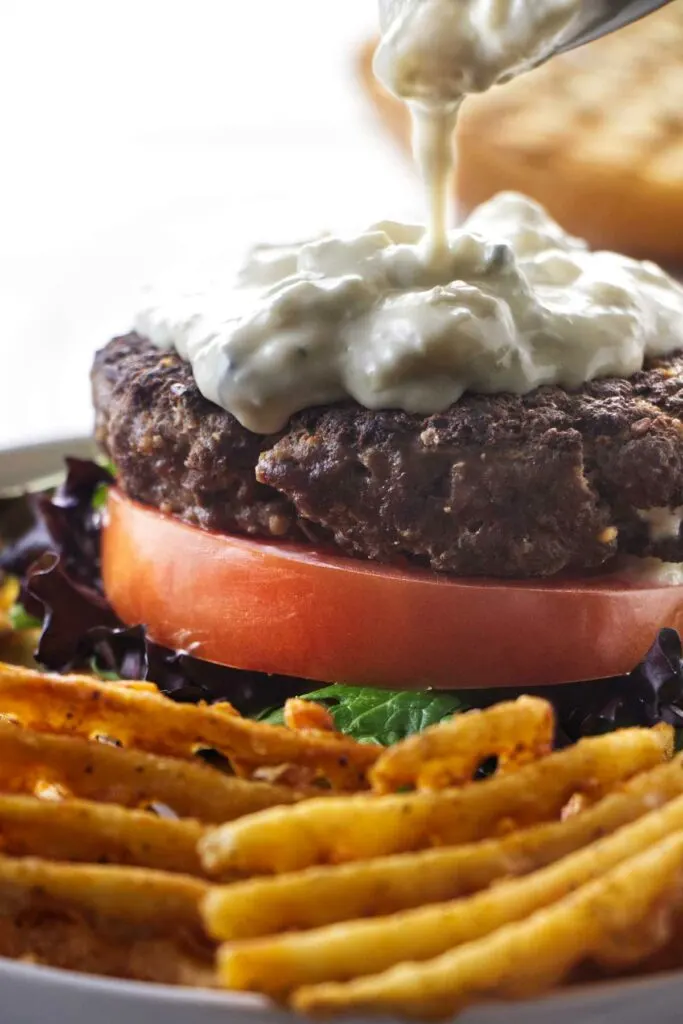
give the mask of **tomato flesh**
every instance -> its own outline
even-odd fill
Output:
[[[102,545],[102,570],[106,593],[117,614],[127,624],[145,623],[152,640],[214,662],[246,670],[295,676],[318,681],[401,688],[528,687],[621,675],[631,670],[645,654],[659,628],[669,625],[683,632],[683,588],[625,580],[614,573],[583,579],[524,580],[460,579],[354,560],[307,546],[256,540],[201,530],[133,501],[115,489],[110,492]]]

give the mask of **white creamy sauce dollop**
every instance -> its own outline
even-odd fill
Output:
[[[394,408],[424,414],[442,411],[468,391],[524,393],[544,383],[572,388],[600,376],[628,376],[642,367],[645,357],[661,355],[680,346],[683,317],[683,288],[655,265],[604,252],[590,252],[585,243],[566,234],[538,205],[523,196],[506,192],[478,208],[462,228],[447,232],[445,252],[437,263],[424,260],[423,228],[386,221],[353,238],[329,236],[291,247],[257,249],[237,282],[157,303],[139,315],[135,328],[163,348],[173,348],[191,364],[200,391],[254,432],[269,433],[282,429],[294,411],[350,397],[369,409]]]
[[[458,103],[466,94],[484,91],[497,83],[503,82],[546,59],[577,18],[581,10],[583,0],[379,0],[383,33],[375,58],[375,72],[386,87],[402,98],[431,106]]]
[[[652,557],[621,556],[616,563],[615,576],[629,582],[639,585],[657,587],[666,586],[683,586],[683,563],[677,562],[666,562],[660,559]]]
[[[577,18],[582,6],[581,0],[380,0],[382,37],[374,58],[374,73],[391,92],[408,103],[413,125],[413,150],[417,166],[427,188],[428,230],[424,245],[427,258],[434,264],[447,257],[447,228],[453,163],[453,137],[460,105],[467,94],[481,92],[510,79],[546,60]]]
[[[683,506],[678,506],[673,508],[659,507],[643,510],[637,510],[638,517],[648,526],[650,541],[657,542],[670,539],[678,539],[683,519]]]
[[[646,357],[665,354],[680,346],[683,317],[683,289],[655,265],[603,252],[589,252],[585,243],[567,235],[537,204],[517,194],[502,194],[476,210],[461,229],[447,230],[453,130],[463,96],[514,76],[548,57],[580,11],[581,0],[380,0],[383,36],[376,58],[376,70],[387,86],[409,103],[414,118],[416,158],[426,184],[430,214],[427,229],[386,221],[351,239],[329,235],[287,247],[259,247],[235,282],[226,279],[217,286],[156,303],[138,316],[135,328],[162,348],[173,348],[190,363],[201,392],[256,433],[277,432],[297,410],[349,398],[370,409],[395,408],[422,414],[441,412],[468,391],[525,393],[544,383],[573,388],[599,376],[628,376],[641,368]],[[665,529],[652,520],[652,530]]]

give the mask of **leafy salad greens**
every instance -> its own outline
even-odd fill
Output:
[[[410,735],[419,732],[460,712],[469,708],[460,694],[448,692],[426,691],[389,691],[384,689],[353,687],[336,684],[303,695],[304,699],[318,702],[328,707],[338,730],[350,735],[363,742],[373,742],[385,745],[393,744]],[[283,724],[283,710],[279,708],[265,713],[259,718],[272,724]]]

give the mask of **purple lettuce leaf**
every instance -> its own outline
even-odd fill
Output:
[[[242,671],[202,661],[184,652],[161,647],[149,638],[144,625],[127,626],[119,620],[104,595],[101,578],[100,549],[102,507],[101,488],[115,481],[111,473],[96,462],[68,458],[65,480],[53,493],[29,498],[30,521],[22,534],[0,554],[0,568],[22,578],[21,600],[27,612],[43,623],[35,658],[43,668],[58,672],[96,670],[104,677],[154,681],[161,691],[179,701],[229,700],[244,714],[255,713],[312,688],[312,684],[290,678]]]

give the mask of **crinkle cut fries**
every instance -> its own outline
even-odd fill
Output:
[[[0,954],[88,972],[160,982],[258,992],[310,1014],[330,1015],[358,1009],[420,1018],[449,1016],[475,1001],[530,996],[582,975],[611,975],[678,965],[683,894],[683,763],[668,727],[623,730],[552,753],[553,712],[545,700],[524,698],[456,717],[385,750],[331,732],[326,718],[291,707],[287,729],[244,720],[228,705],[176,705],[147,684],[103,683],[81,676],[52,676],[0,664]],[[473,782],[478,765],[494,755],[498,769],[488,780]],[[196,755],[207,748],[221,753],[226,769],[213,768]]]

